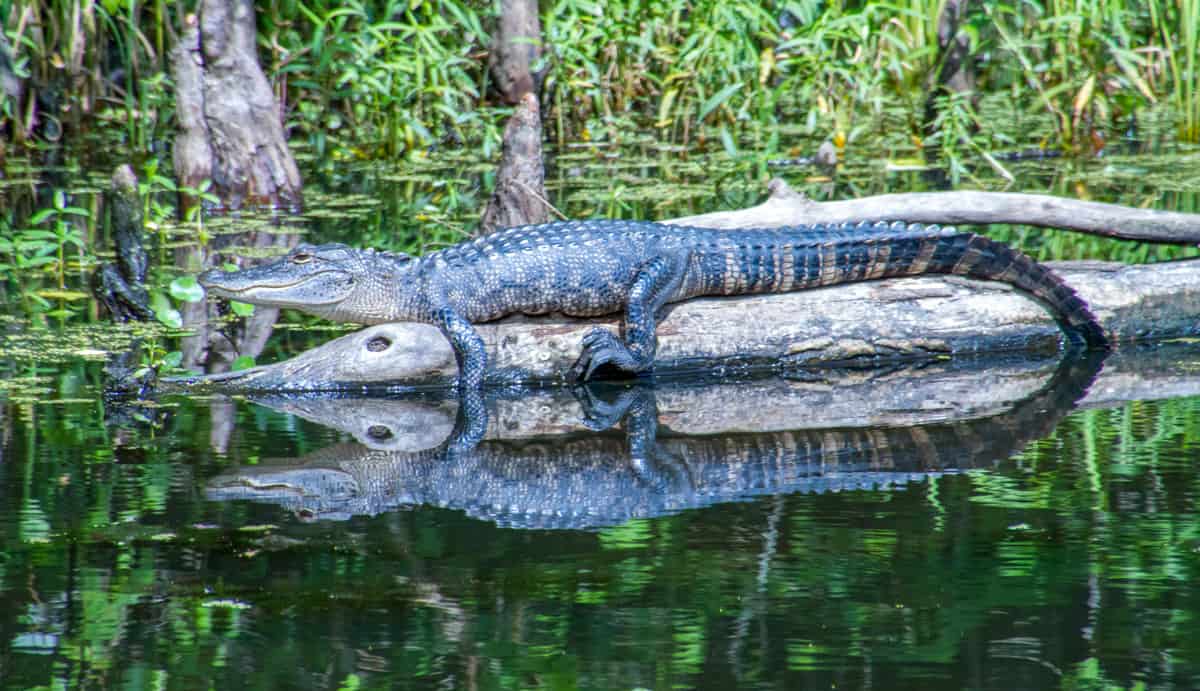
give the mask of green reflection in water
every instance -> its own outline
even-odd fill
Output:
[[[245,406],[235,408],[236,431],[224,451],[212,450],[206,403],[184,403],[159,437],[112,445],[93,405],[6,406],[0,518],[0,656],[6,686],[347,687],[607,688],[860,686],[925,688],[1192,687],[1200,667],[1198,478],[1194,464],[1200,399],[1180,399],[1074,412],[1052,434],[994,470],[974,471],[904,488],[765,498],[587,532],[507,530],[442,509],[420,508],[315,525],[268,505],[206,503],[197,489],[235,456],[271,455],[331,444],[338,434]]]

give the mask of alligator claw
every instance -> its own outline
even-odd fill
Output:
[[[580,356],[572,368],[572,376],[579,381],[590,379],[597,369],[604,365],[609,364],[626,371],[633,372],[637,370],[635,359],[624,344],[614,335],[605,329],[595,328],[583,337],[582,342],[583,348]]]
[[[571,392],[582,408],[583,417],[582,421],[585,426],[594,431],[603,431],[617,426],[625,416],[635,398],[636,393],[628,389],[602,384],[588,384],[578,383],[571,387]]]

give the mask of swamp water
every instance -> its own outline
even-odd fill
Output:
[[[2,687],[329,688],[1193,688],[1200,685],[1200,350],[1190,343],[1131,350],[1100,362],[1006,357],[912,363],[891,369],[808,372],[735,381],[662,381],[640,386],[504,392],[489,403],[490,435],[473,450],[448,455],[437,442],[455,426],[454,402],[433,396],[367,400],[166,396],[153,407],[118,412],[102,402],[100,360],[133,338],[124,328],[74,323],[32,328],[13,300],[3,322],[5,382],[0,394],[0,682]],[[588,151],[560,156],[550,183],[553,201],[573,216],[666,217],[752,203],[762,189],[754,167],[677,158],[608,158]],[[310,195],[309,237],[375,244],[435,220],[452,229],[474,207],[467,184],[440,171],[405,169],[356,187],[328,178],[328,195]],[[1155,164],[1138,157],[1016,165],[1017,189],[1066,194],[1197,211],[1200,159],[1186,152]],[[890,173],[876,161],[850,164],[836,185],[787,172],[795,188],[844,197],[921,187],[916,173]],[[1035,254],[1163,258],[1169,251],[1017,230],[1005,231]],[[262,361],[292,353],[328,334],[281,329]],[[595,430],[597,411],[632,410],[616,427]]]

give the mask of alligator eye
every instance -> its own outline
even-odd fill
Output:
[[[309,262],[313,259],[313,255],[309,253],[305,252],[301,252],[294,254],[291,258],[291,262],[297,264],[304,264]]]

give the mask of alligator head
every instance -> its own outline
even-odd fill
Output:
[[[369,324],[405,319],[404,308],[406,302],[399,293],[401,287],[412,282],[404,277],[415,263],[409,255],[352,248],[341,244],[305,245],[297,247],[276,261],[236,272],[213,269],[199,276],[199,282],[210,294],[256,305],[292,308],[329,319]]]
[[[303,518],[345,519],[365,509],[360,506],[362,490],[352,474],[333,467],[252,467],[225,475],[221,475],[212,479],[206,491],[208,499],[218,501],[245,499],[275,503],[295,512]]]

